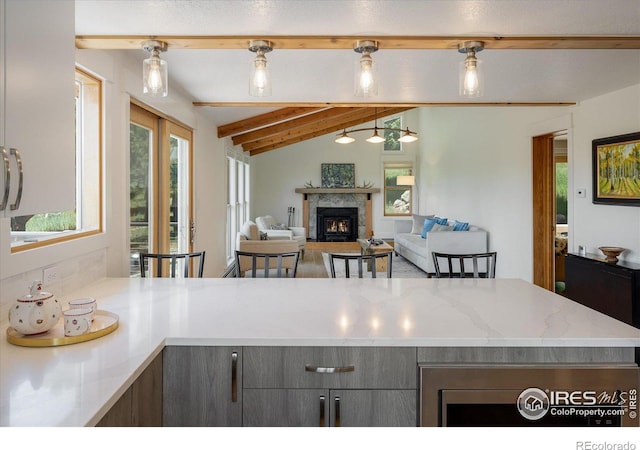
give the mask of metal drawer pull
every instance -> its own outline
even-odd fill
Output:
[[[231,392],[231,398],[232,402],[237,402],[237,367],[238,353],[233,351],[231,355],[232,365],[232,369]]]
[[[7,205],[10,189],[10,164],[8,155],[5,147],[0,146],[0,149],[4,163],[4,183],[5,181],[4,189],[4,193],[2,199],[0,203],[0,211],[4,211]]]
[[[321,395],[319,398],[320,411],[320,415],[319,426],[321,427],[325,427],[325,396]]]
[[[17,165],[19,172],[18,193],[17,191],[15,203],[10,205],[10,210],[14,210],[18,209],[21,201],[23,188],[23,177],[24,175],[22,162],[19,151],[15,148],[10,148],[10,154],[14,156],[16,160]]]
[[[334,401],[335,409],[335,415],[334,426],[336,427],[340,427],[341,425],[340,412],[340,397],[335,397]]]
[[[307,364],[305,367],[305,372],[326,373],[339,373],[354,372],[356,367],[352,365],[339,367],[321,367]]]

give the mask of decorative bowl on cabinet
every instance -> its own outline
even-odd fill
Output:
[[[610,263],[614,263],[614,264],[618,262],[618,256],[627,249],[621,247],[603,246],[598,249],[604,254],[606,258],[606,262]]]

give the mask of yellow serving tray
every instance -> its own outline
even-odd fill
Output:
[[[84,342],[96,339],[106,335],[118,328],[119,317],[115,314],[104,310],[96,310],[90,332],[77,336],[64,336],[64,321],[60,320],[54,327],[45,333],[28,336],[18,332],[12,327],[7,327],[7,341],[12,344],[20,346],[31,347],[45,347],[60,346]]]

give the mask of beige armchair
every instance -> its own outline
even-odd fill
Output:
[[[275,218],[269,215],[256,217],[256,223],[259,231],[266,233],[270,240],[285,239],[294,239],[298,244],[298,249],[301,253],[301,257],[304,257],[304,253],[306,248],[306,229],[303,227],[287,227],[278,223]]]
[[[299,250],[298,242],[292,239],[285,238],[261,240],[259,235],[259,231],[256,224],[250,221],[244,224],[240,232],[237,233],[236,240],[236,250],[243,252],[267,254],[298,252]],[[251,267],[251,258],[244,256],[240,256],[241,272],[244,272],[245,267]],[[293,259],[284,259],[283,268],[288,269],[295,269],[295,267]],[[275,270],[277,262],[275,258],[268,265]],[[257,267],[259,269],[264,269],[264,263],[262,260]]]

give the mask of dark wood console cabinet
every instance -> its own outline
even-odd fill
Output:
[[[603,258],[593,254],[579,255],[570,253],[566,257],[565,263],[566,279],[566,296],[570,299],[640,329],[640,264],[622,261],[615,264],[605,262]]]

